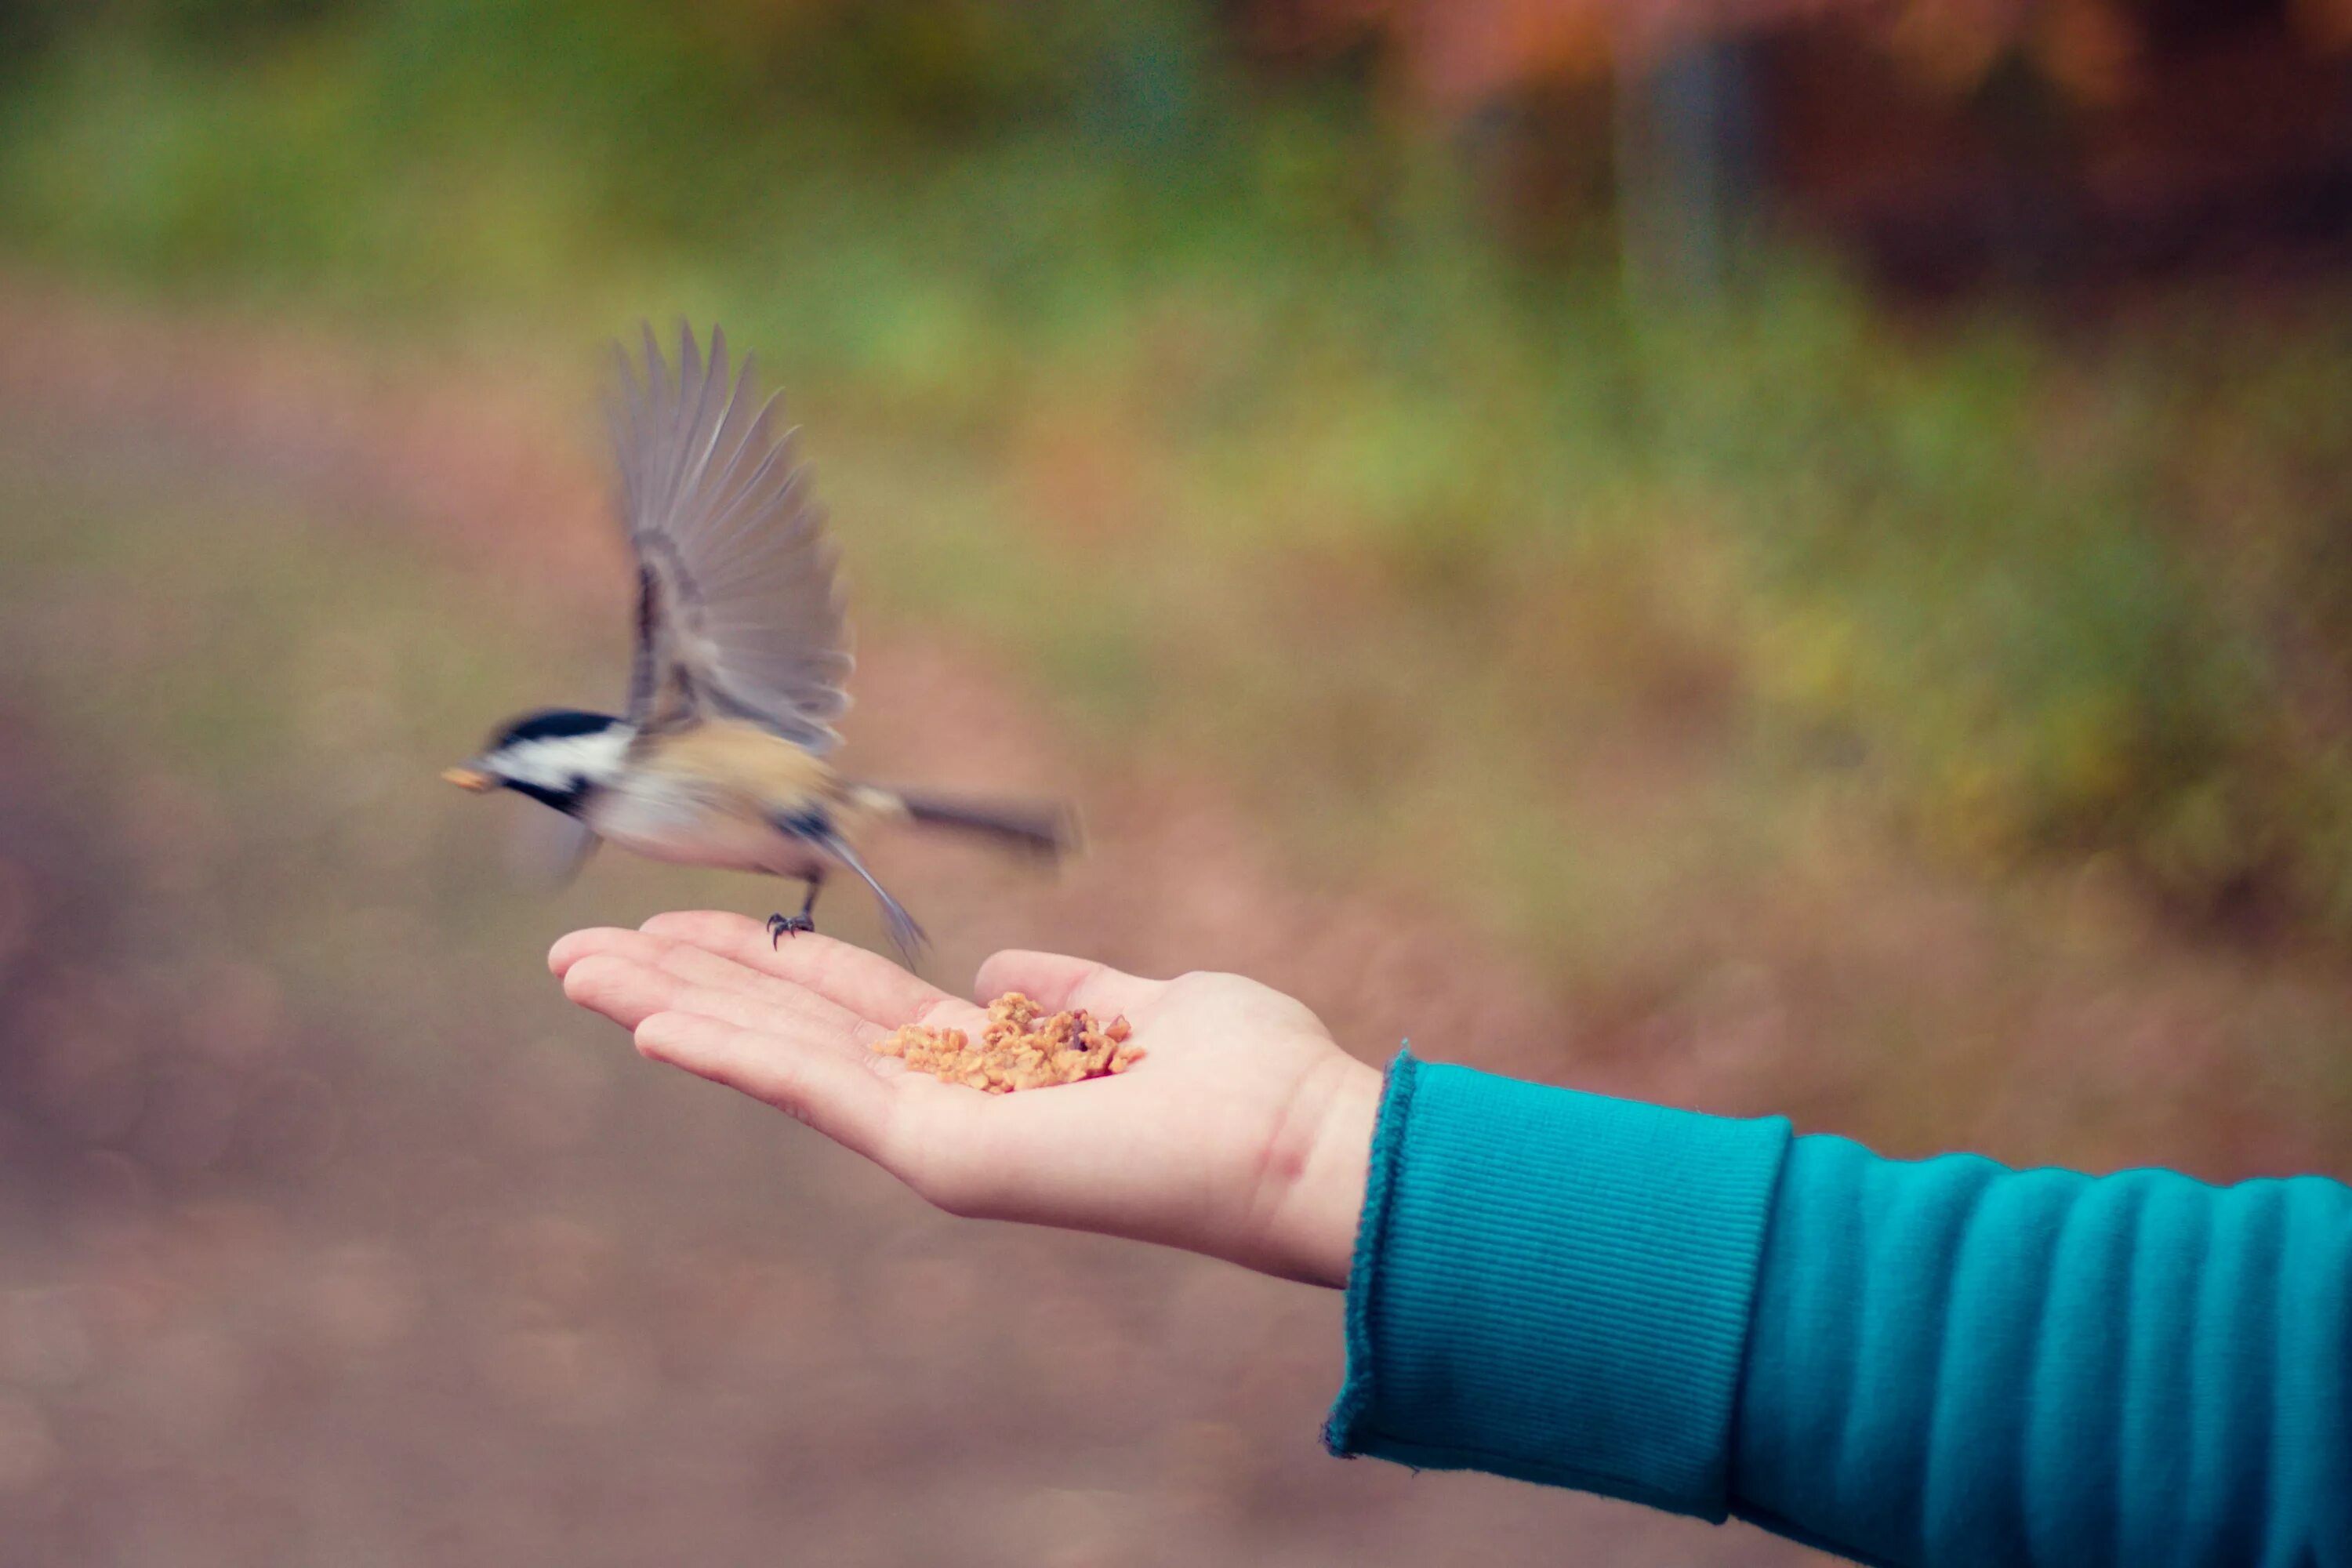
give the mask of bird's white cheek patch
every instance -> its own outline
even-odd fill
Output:
[[[614,777],[622,770],[629,737],[628,731],[617,729],[606,732],[541,741],[518,748],[507,760],[508,768],[519,779],[546,789],[565,790],[580,780],[594,784]]]

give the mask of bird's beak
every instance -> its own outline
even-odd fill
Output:
[[[475,767],[453,767],[443,772],[441,777],[446,782],[471,792],[483,793],[498,788],[498,780],[492,775]]]

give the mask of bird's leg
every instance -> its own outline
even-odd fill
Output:
[[[772,946],[780,945],[782,935],[814,931],[813,908],[824,881],[820,872],[806,879],[806,892],[802,908],[796,915],[789,917],[773,912],[766,921]]]

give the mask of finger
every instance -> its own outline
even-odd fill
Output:
[[[634,930],[615,928],[598,928],[576,932],[559,941],[550,952],[551,968],[577,963],[590,957],[619,957],[651,964],[679,944]]]
[[[778,942],[771,937],[763,923],[729,912],[698,911],[658,915],[644,923],[646,934],[692,944],[761,972],[806,987],[885,1028],[920,1019],[949,994],[879,954],[815,933],[800,933]]]
[[[1165,983],[1131,976],[1093,960],[1024,950],[1005,950],[992,956],[982,964],[975,977],[975,996],[984,1002],[1011,990],[1023,993],[1049,1012],[1081,1007],[1096,1013],[1118,1013],[1138,1007],[1158,992]]]
[[[602,931],[593,933],[599,941],[590,956],[622,958],[666,972],[690,983],[736,990],[755,992],[794,984],[752,969],[692,943],[635,931]]]
[[[886,1135],[892,1103],[889,1087],[869,1068],[840,1055],[799,1046],[790,1039],[695,1014],[661,1011],[647,1017],[635,1030],[637,1049],[648,1058],[673,1065],[772,1104],[863,1155],[873,1157]]]
[[[825,1049],[872,1067],[872,1047],[887,1031],[804,988],[770,979],[759,990],[707,985],[688,982],[677,983],[669,1010],[700,1016],[782,1037],[796,1046]]]
[[[618,928],[602,927],[575,931],[558,939],[551,946],[548,957],[550,971],[561,978],[579,960],[593,953],[625,949],[625,944],[639,938],[640,933]]]
[[[572,964],[562,978],[566,998],[632,1031],[647,1016],[670,1007],[685,986],[677,977],[625,957],[606,953],[589,953]]]
[[[873,1023],[806,984],[746,964],[694,943],[641,934],[639,940],[647,945],[648,962],[696,985],[740,993],[765,999],[786,994],[820,1003],[844,1018]]]
[[[781,1036],[797,1045],[833,1051],[864,1063],[884,1030],[806,989],[750,972],[696,949],[679,948],[651,962],[615,953],[594,953],[575,963],[565,981],[566,995],[630,1028],[656,1012],[689,1013]],[[672,963],[698,956],[703,964],[740,977],[740,983],[710,985],[673,969]]]

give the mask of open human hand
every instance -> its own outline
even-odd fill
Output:
[[[1381,1073],[1344,1052],[1307,1007],[1242,976],[1200,973],[1153,982],[1077,958],[1023,951],[1000,952],[982,965],[974,987],[981,998],[1020,990],[1049,1011],[1083,1007],[1101,1018],[1125,1014],[1147,1058],[1121,1075],[997,1096],[942,1082],[871,1047],[906,1023],[980,1033],[986,1013],[874,953],[813,933],[773,945],[763,926],[736,914],[703,912],[658,915],[639,931],[602,928],[572,932],[554,944],[549,962],[571,999],[632,1030],[640,1053],[729,1086],[782,1110],[886,1168],[929,1201],[952,1213],[1096,1231],[1184,1247],[1284,1277],[1339,1287],[1348,1277],[1381,1090]]]

